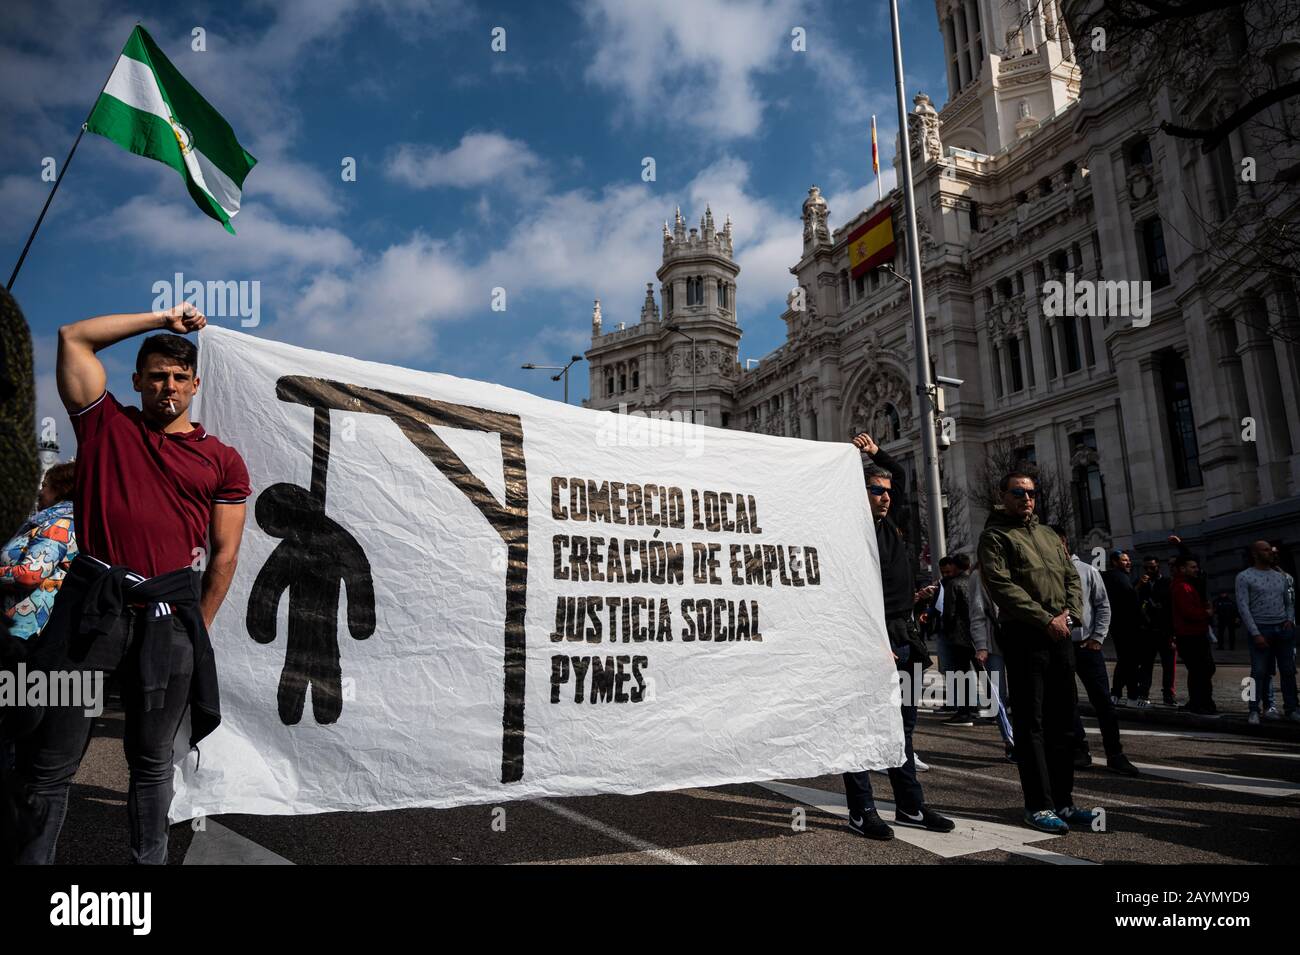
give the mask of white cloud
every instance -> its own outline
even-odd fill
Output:
[[[473,132],[464,134],[456,148],[444,151],[430,146],[407,144],[399,145],[385,168],[385,176],[414,188],[426,189],[436,187],[473,188],[483,186],[508,188],[518,191],[543,189],[539,174],[542,163],[538,156],[523,142],[495,132]]]
[[[361,260],[361,253],[347,236],[332,227],[295,225],[279,219],[270,209],[256,206],[242,210],[232,221],[239,234],[231,237],[219,224],[200,213],[192,203],[171,200],[157,194],[138,194],[110,213],[86,224],[88,232],[106,239],[129,238],[140,251],[164,255],[180,269],[188,263],[202,263],[203,270],[210,274],[224,270],[247,271],[255,279],[262,273],[279,270],[293,274],[312,269],[333,269],[354,264]]]
[[[581,10],[597,46],[595,55],[585,74],[590,82],[616,90],[628,98],[631,111],[641,119],[658,113],[666,124],[688,124],[724,138],[751,136],[760,127],[764,104],[756,85],[757,75],[785,66],[784,55],[795,56],[790,46],[790,30],[799,23],[799,0],[758,0],[749,4],[726,0],[665,0],[655,3],[628,3],[623,0],[597,0]]]

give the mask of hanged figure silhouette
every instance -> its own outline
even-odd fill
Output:
[[[325,483],[328,470],[330,434],[329,409],[316,408],[312,489],[279,482],[263,491],[256,502],[255,518],[264,532],[281,540],[257,575],[250,594],[246,621],[249,634],[260,643],[272,643],[276,636],[277,612],[282,594],[288,591],[288,626],[286,655],[277,694],[279,717],[285,725],[296,725],[301,719],[309,687],[311,692],[313,716],[319,725],[337,722],[343,705],[341,662],[337,626],[341,588],[346,585],[348,630],[354,639],[364,640],[373,634],[376,622],[373,584],[369,562],[363,548],[345,528],[325,515]]]

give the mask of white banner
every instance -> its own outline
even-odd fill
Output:
[[[878,566],[858,452],[850,445],[793,440],[576,408],[498,386],[339,357],[209,327],[200,334],[201,421],[210,432],[242,452],[254,484],[238,570],[212,630],[224,721],[178,768],[172,819],[219,813],[276,814],[450,806],[533,797],[676,789],[900,765],[905,758],[895,674],[884,626]]]

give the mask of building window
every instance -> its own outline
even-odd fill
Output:
[[[606,388],[605,393],[607,397],[614,395],[614,385],[615,381],[613,373],[610,373],[606,379]]]
[[[1097,444],[1094,430],[1087,430],[1071,436],[1070,442],[1074,452],[1083,462],[1074,467],[1072,480],[1077,518],[1077,531],[1081,537],[1099,528],[1108,529],[1107,508],[1103,480],[1096,454]]]
[[[1014,287],[1010,277],[1003,277],[998,281],[997,286],[1000,300],[1005,301],[1013,297],[1014,291]]]
[[[1042,335],[1042,340],[1046,361],[1048,380],[1055,380],[1058,376],[1058,372],[1055,349],[1053,345],[1054,330],[1055,326],[1046,326],[1046,334]]]
[[[1142,223],[1141,229],[1142,245],[1147,277],[1151,281],[1153,290],[1163,288],[1171,284],[1162,226],[1159,218],[1151,218]]]
[[[1067,373],[1078,371],[1082,366],[1078,335],[1078,321],[1074,315],[1064,316],[1060,326],[1062,330],[1063,342],[1063,351],[1065,356]]]
[[[991,311],[994,306],[994,296],[992,288],[985,288],[984,292],[986,311]]]
[[[1203,482],[1199,465],[1199,453],[1188,380],[1184,361],[1176,352],[1167,352],[1161,360],[1161,377],[1164,395],[1166,423],[1169,433],[1176,486],[1180,489],[1200,487]]]
[[[1103,263],[1101,246],[1098,233],[1094,231],[1091,236],[1095,270],[1099,276],[1102,274]]]
[[[972,200],[969,204],[968,210],[969,214],[969,225],[972,232],[980,232],[980,215],[979,202]]]
[[[1053,270],[1058,276],[1062,276],[1070,270],[1069,253],[1065,250],[1060,250],[1052,254],[1050,260]]]
[[[1002,378],[1001,349],[993,345],[991,349],[993,357],[993,380],[996,397],[1001,398],[1004,393]]]
[[[1017,295],[1024,295],[1025,289],[1023,275],[1020,271],[1017,271],[1014,276],[1015,284],[1015,291]]]
[[[1011,393],[1016,393],[1024,390],[1024,376],[1019,337],[1012,337],[1007,340],[1010,380],[1009,384]]]
[[[634,392],[639,389],[639,366],[637,362],[631,362],[631,388]]]
[[[726,429],[729,425],[729,413],[724,411],[725,412],[721,412],[721,426]]]
[[[667,314],[665,317],[667,318],[671,317],[673,310],[673,284],[670,282],[664,289],[665,306]]]
[[[1207,157],[1211,166],[1215,189],[1216,209],[1220,220],[1224,219],[1235,209],[1237,202],[1237,194],[1236,185],[1237,169],[1234,165],[1229,139],[1225,138]]]
[[[1090,369],[1096,365],[1095,345],[1094,347],[1092,325],[1090,319],[1085,317],[1080,329],[1083,338],[1086,364]]]
[[[1015,468],[1036,468],[1036,447],[1031,444],[1014,449],[1012,456]]]
[[[865,296],[866,290],[866,274],[865,273],[856,277],[854,281],[854,288],[857,300],[861,300]]]
[[[1017,205],[1020,206],[1024,205],[1028,203],[1028,197],[1026,192],[1022,191],[1016,194],[1015,200]]]
[[[1050,177],[1044,177],[1038,182],[1040,196],[1044,197],[1050,195],[1053,191],[1053,185]]]
[[[1127,157],[1130,171],[1144,168],[1149,174],[1153,166],[1153,159],[1148,139],[1142,138],[1131,143],[1127,150]]]
[[[1041,290],[1046,281],[1045,270],[1040,261],[1034,261],[1033,266],[1035,285],[1038,290]]]
[[[627,392],[627,372],[625,364],[620,363],[618,367],[618,389],[620,394]]]

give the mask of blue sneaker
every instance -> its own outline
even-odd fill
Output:
[[[1067,834],[1070,830],[1069,825],[1054,812],[1050,810],[1042,810],[1031,814],[1027,812],[1024,818],[1025,824],[1034,829],[1051,834]]]
[[[1056,815],[1070,826],[1085,830],[1090,829],[1097,818],[1099,814],[1093,811],[1081,809],[1071,806],[1057,810]]]

